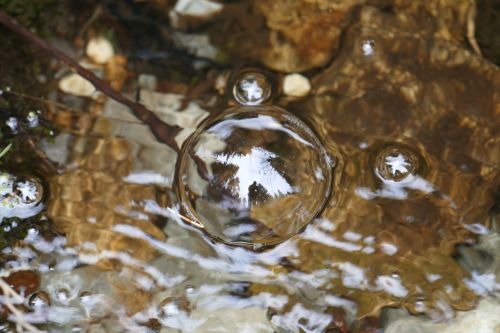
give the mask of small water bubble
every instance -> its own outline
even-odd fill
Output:
[[[18,127],[18,122],[17,118],[13,117],[11,117],[6,121],[6,125],[10,128],[12,132],[17,133]]]
[[[26,118],[28,123],[28,126],[31,128],[37,127],[39,124],[39,118],[37,113],[33,111],[32,111],[30,112],[29,112]]]
[[[9,195],[12,193],[15,181],[15,177],[12,175],[8,173],[1,173],[0,176],[0,196],[4,196]]]
[[[169,319],[181,316],[189,311],[189,305],[186,299],[181,299],[170,297],[164,300],[158,305],[157,310],[157,318],[160,322],[164,324],[168,324]]]
[[[69,301],[70,299],[71,294],[69,290],[62,288],[57,290],[55,295],[58,301],[64,304],[65,303]]]
[[[51,303],[49,295],[45,292],[44,291],[40,291],[31,295],[28,302],[29,308],[34,311],[48,307]]]
[[[187,285],[185,288],[186,294],[191,295],[195,292],[195,287],[191,285]]]
[[[67,305],[77,298],[80,292],[82,283],[81,278],[77,275],[73,275],[69,272],[65,272],[52,278],[47,286],[47,290],[51,298],[54,302],[58,304]]]
[[[275,244],[296,234],[319,213],[329,197],[332,174],[332,163],[320,141],[304,123],[291,114],[277,107],[247,107],[233,108],[201,126],[186,143],[183,149],[177,171],[178,192],[185,211],[211,235],[228,243],[256,246]]]
[[[17,177],[6,173],[0,174],[0,204],[3,208],[0,212],[0,217],[7,217],[16,216],[22,218],[27,218],[37,214],[43,209],[43,205],[41,203],[44,191],[40,180],[34,177],[28,176]]]
[[[235,100],[242,105],[258,105],[267,101],[271,95],[271,85],[266,76],[258,72],[250,71],[246,71],[239,74],[234,81],[232,94]]]
[[[424,300],[422,299],[417,299],[414,304],[414,310],[417,312],[421,313],[425,313],[426,309],[426,304]]]
[[[382,180],[389,181],[399,182],[403,181],[412,175],[415,175],[420,167],[420,159],[416,153],[411,150],[401,146],[389,146],[379,152],[375,160],[375,172]]]
[[[15,186],[15,191],[19,199],[20,203],[27,205],[35,205],[41,201],[43,196],[43,188],[41,182],[36,178],[32,177],[28,177],[22,181],[17,182]]]
[[[366,39],[362,41],[361,46],[362,51],[364,56],[370,57],[368,56],[373,56],[375,52],[375,41],[372,39]]]

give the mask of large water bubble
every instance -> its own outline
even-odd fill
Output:
[[[215,238],[233,244],[247,244],[256,247],[275,244],[296,234],[320,212],[329,195],[332,181],[332,161],[316,136],[301,120],[279,107],[252,106],[230,108],[215,119],[204,123],[189,139],[183,149],[177,172],[177,178],[179,193],[184,209],[191,219]]]

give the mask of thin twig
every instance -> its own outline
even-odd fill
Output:
[[[36,333],[41,333],[46,332],[40,330],[26,321],[23,317],[23,313],[19,310],[10,302],[9,302],[8,298],[13,298],[16,303],[24,303],[24,298],[20,295],[6,283],[4,279],[0,277],[0,288],[2,291],[5,300],[3,303],[7,308],[16,318],[17,324],[21,326],[21,327],[29,332]]]
[[[59,108],[65,111],[72,112],[79,114],[83,114],[87,115],[94,116],[85,112],[81,110],[69,107],[63,104],[58,102],[37,97],[17,92],[13,91],[8,92],[4,92],[4,93],[28,99],[42,103],[48,105],[47,111],[50,113],[58,113],[50,108]],[[117,117],[109,116],[104,117],[107,119],[119,121],[124,123],[137,124],[143,124],[142,122],[138,121],[131,120],[121,119]]]
[[[38,157],[43,165],[47,168],[47,170],[50,174],[54,175],[64,170],[62,167],[58,167],[56,163],[51,160],[46,154],[46,153],[37,146],[32,137],[23,130],[23,134],[26,135],[28,144]]]
[[[80,38],[82,37],[84,33],[89,27],[102,13],[102,9],[101,4],[98,4],[94,11],[93,12],[90,18],[84,23],[77,36]]]
[[[12,146],[12,143],[9,143],[4,149],[0,151],[0,158],[1,158],[9,151]]]
[[[180,151],[174,137],[181,131],[181,127],[169,125],[163,122],[151,111],[141,104],[131,100],[119,92],[114,90],[107,82],[99,78],[91,72],[81,66],[74,60],[61,51],[55,48],[39,37],[19,24],[18,22],[4,11],[0,9],[0,23],[32,43],[51,56],[64,63],[71,68],[77,73],[93,84],[95,88],[116,101],[130,108],[134,115],[147,125],[158,140],[168,145],[176,151]]]

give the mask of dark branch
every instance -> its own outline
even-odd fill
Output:
[[[147,125],[158,140],[168,145],[178,152],[179,148],[175,140],[175,136],[180,132],[181,128],[177,126],[172,126],[163,122],[151,111],[143,105],[132,100],[112,88],[109,84],[78,64],[75,60],[71,58],[19,24],[15,19],[2,10],[0,10],[0,23],[37,46],[43,51],[60,61],[64,63],[80,75],[92,83],[96,89],[100,91],[116,101],[130,108],[134,115]]]

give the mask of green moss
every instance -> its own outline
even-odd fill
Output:
[[[48,23],[52,24],[48,12],[52,12],[63,2],[55,0],[38,0],[34,1],[18,0],[0,0],[0,8],[14,17],[23,25],[38,32],[47,30],[45,28]]]
[[[37,79],[50,59],[44,56],[40,56],[39,50],[28,42],[5,27],[0,25],[0,42],[2,46],[2,51],[0,54],[0,63],[4,64],[0,68],[0,76],[2,79],[2,89],[7,85],[12,87],[15,91],[35,93],[42,91],[41,86]],[[18,0],[0,0],[0,8],[16,19],[22,25],[44,38],[50,37],[58,27],[64,17],[63,12],[64,10],[63,1],[53,0],[38,0],[34,1]]]
[[[10,218],[3,218],[0,224],[0,250],[8,246],[14,242],[12,241],[19,240],[25,238],[27,233],[27,229],[23,228],[23,224],[21,219],[14,217]]]

